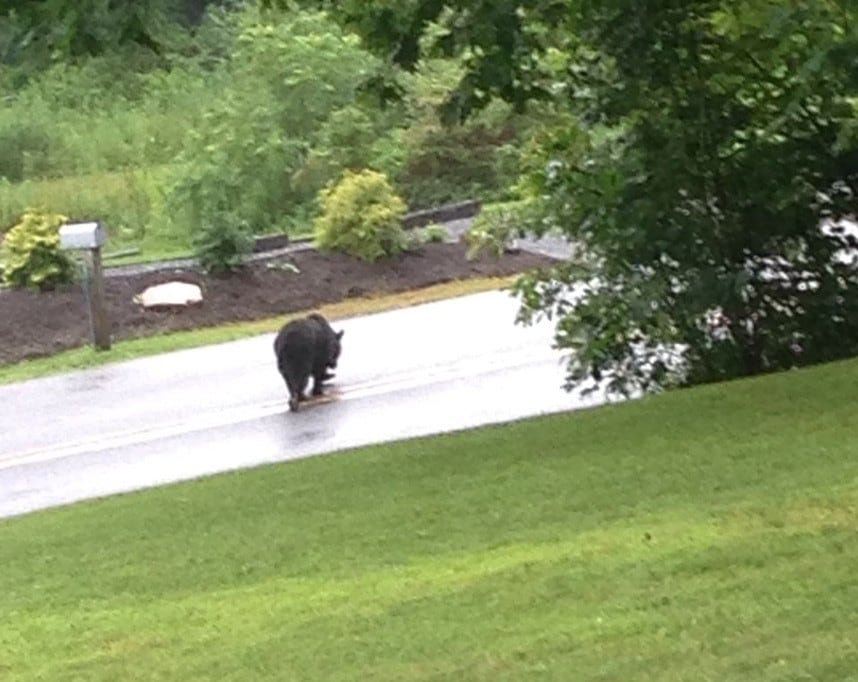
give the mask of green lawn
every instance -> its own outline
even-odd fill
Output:
[[[90,503],[0,523],[0,680],[19,680],[516,680],[717,681],[858,680],[858,463],[854,414],[858,405],[858,363],[851,362],[753,380],[683,391],[624,405],[311,459]]]

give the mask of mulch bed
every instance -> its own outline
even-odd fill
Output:
[[[255,320],[313,308],[349,298],[401,292],[459,279],[510,275],[556,263],[552,258],[525,252],[506,254],[499,260],[486,256],[474,261],[466,260],[467,246],[461,243],[431,243],[391,261],[369,264],[341,254],[322,254],[311,249],[254,263],[229,276],[208,276],[191,268],[105,278],[106,296],[114,340],[149,336],[165,332],[213,326],[229,322]],[[85,345],[91,341],[84,292],[79,284],[54,291],[40,293],[16,290],[0,290],[0,366]],[[204,300],[202,304],[179,310],[165,311],[145,310],[132,300],[147,287],[170,281],[186,281],[202,286]],[[295,265],[297,273],[282,267],[288,263]]]

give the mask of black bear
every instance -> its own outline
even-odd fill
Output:
[[[290,321],[278,333],[274,343],[274,348],[279,371],[285,381],[290,395],[289,406],[291,411],[297,411],[300,401],[307,399],[304,394],[311,375],[314,381],[312,392],[314,396],[322,395],[322,383],[333,376],[327,369],[335,369],[340,355],[343,331],[335,332],[324,317],[316,312],[304,318]]]

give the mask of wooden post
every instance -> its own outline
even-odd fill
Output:
[[[93,342],[96,350],[111,350],[111,335],[110,322],[107,314],[101,253],[100,248],[86,250],[87,267],[89,271],[90,289],[89,303],[90,307],[90,317],[92,325]]]

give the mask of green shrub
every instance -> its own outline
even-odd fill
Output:
[[[218,214],[203,226],[194,236],[194,246],[196,256],[201,266],[208,272],[229,272],[237,269],[242,265],[243,257],[252,251],[254,242],[253,232],[247,223],[231,216],[226,211]]]
[[[447,237],[448,233],[447,229],[443,225],[435,223],[424,227],[407,230],[406,245],[406,250],[416,250],[428,243],[442,243]]]
[[[530,223],[534,207],[532,201],[518,200],[484,206],[465,234],[465,239],[469,246],[468,259],[473,259],[481,252],[485,251],[494,257],[500,257],[508,247],[516,238],[524,236],[524,226]]]
[[[319,192],[320,214],[314,222],[316,244],[323,249],[339,250],[369,262],[399,254],[406,249],[408,242],[402,219],[406,211],[406,204],[394,191],[384,174],[369,170],[363,170],[358,172],[346,171],[338,183],[329,186]]]
[[[0,248],[0,261],[2,265],[3,281],[12,287],[21,288],[26,287],[43,290],[51,289],[58,284],[70,282],[74,276],[74,263],[60,248],[59,237],[59,227],[68,219],[64,216],[40,210],[30,210],[22,216],[21,221],[8,232]]]
[[[447,229],[443,224],[434,223],[425,227],[422,231],[424,240],[429,243],[442,243],[447,237],[448,233]]]
[[[322,171],[323,180],[312,188],[314,194],[330,180],[339,176],[343,170],[371,167],[392,177],[391,173],[397,171],[402,162],[396,155],[402,153],[401,144],[391,139],[402,118],[392,105],[386,110],[378,109],[371,100],[353,102],[332,112],[312,141],[313,148],[301,173],[313,166]]]
[[[405,146],[405,162],[396,175],[396,182],[412,209],[428,208],[456,201],[477,198],[484,199],[502,196],[517,178],[513,173],[505,174],[509,165],[504,154],[505,148],[515,133],[511,126],[499,129],[490,129],[478,123],[445,127],[438,124],[417,122],[403,134]]]

